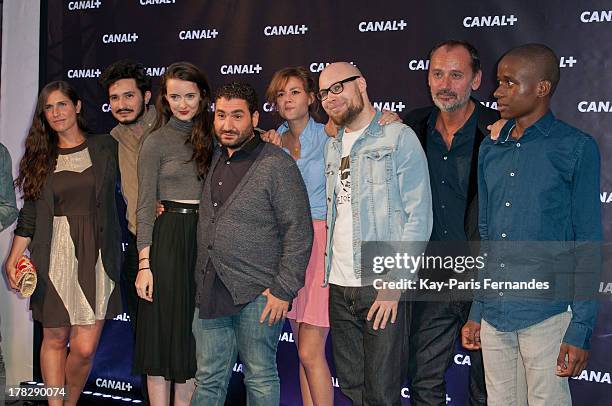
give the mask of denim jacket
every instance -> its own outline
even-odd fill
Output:
[[[353,214],[353,248],[354,270],[356,278],[361,278],[361,243],[367,241],[428,241],[432,228],[432,206],[429,176],[426,157],[414,131],[402,123],[394,123],[383,126],[377,124],[381,114],[377,109],[376,115],[362,135],[355,142],[350,153],[351,181],[351,206]],[[342,156],[342,140],[345,129],[341,129],[337,136],[327,142],[325,153],[325,165],[328,233],[326,246],[325,275],[325,285],[327,285],[331,269],[332,241],[336,216],[336,184]]]

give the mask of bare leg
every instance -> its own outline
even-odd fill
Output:
[[[76,405],[90,372],[100,337],[104,324],[104,320],[98,320],[94,325],[76,325],[71,327],[70,338],[70,351],[66,360],[66,384],[68,388],[68,398],[64,405]]]
[[[325,353],[325,344],[329,329],[315,326],[305,323],[296,323],[298,339],[296,341],[300,363],[300,380],[303,402],[304,406],[322,406],[333,405],[333,388],[331,380],[331,375]],[[292,322],[292,328],[296,329]]]
[[[195,379],[191,379],[181,384],[175,384],[174,406],[189,406],[193,393],[195,389]]]
[[[302,401],[303,406],[313,406],[313,403],[307,378],[304,368],[301,362],[299,362],[299,377]],[[299,330],[302,323],[298,323],[297,321],[290,319],[290,323],[293,333],[293,339],[299,352]]]
[[[300,362],[303,366],[306,374],[312,400],[314,405],[321,406],[333,405],[333,389],[330,372],[325,353],[325,349],[326,339],[329,332],[329,328],[318,327],[306,323],[302,323],[299,330],[299,340],[300,344],[298,350]]]
[[[165,406],[169,405],[170,399],[170,381],[167,381],[164,377],[160,376],[147,376],[147,385],[148,389],[149,401],[150,406]]]
[[[70,327],[60,327],[56,328],[43,328],[43,339],[41,349],[40,358],[43,380],[46,386],[55,387],[63,387],[65,383],[65,374],[67,347],[70,331]],[[63,406],[63,400],[49,400],[48,403],[51,406]]]

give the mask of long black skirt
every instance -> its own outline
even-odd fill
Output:
[[[192,332],[192,323],[195,307],[195,288],[194,273],[197,251],[196,233],[198,213],[181,213],[165,212],[155,220],[150,251],[150,265],[153,276],[153,303],[139,298],[133,369],[133,375],[162,376],[166,379],[181,383],[195,376],[196,368],[195,342]],[[194,209],[199,205],[163,201],[165,209],[180,208]]]

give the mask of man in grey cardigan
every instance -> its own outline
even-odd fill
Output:
[[[290,156],[274,145],[265,143],[253,130],[258,123],[257,98],[254,89],[249,84],[229,83],[218,90],[215,100],[214,126],[219,146],[214,154],[201,197],[198,230],[198,258],[196,268],[196,312],[193,324],[197,353],[196,387],[191,405],[223,405],[237,353],[244,364],[248,404],[253,405],[278,405],[280,401],[280,385],[276,364],[276,351],[279,337],[290,303],[304,283],[304,277],[310,255],[313,234],[309,202],[305,186],[296,164]]]

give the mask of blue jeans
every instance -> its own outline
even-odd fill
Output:
[[[193,323],[193,332],[196,342],[197,364],[198,368],[195,376],[196,388],[191,401],[191,406],[224,406],[227,390],[233,367],[238,354],[244,365],[244,380],[247,392],[247,404],[251,406],[267,406],[280,405],[280,384],[276,361],[277,346],[283,323],[279,322],[271,327],[266,322],[260,324],[259,319],[267,303],[267,297],[260,295],[257,299],[247,305],[236,315],[211,319],[200,319],[196,308]]]

